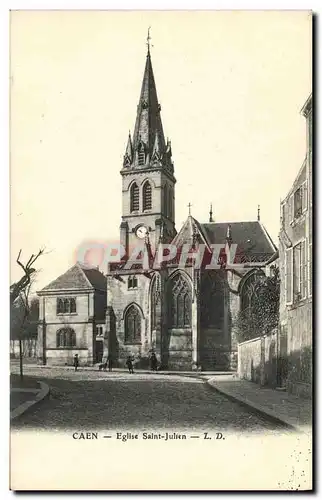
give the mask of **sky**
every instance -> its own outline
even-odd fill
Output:
[[[192,204],[192,215],[201,222],[208,222],[210,202],[216,222],[256,220],[258,203],[261,208],[261,220],[273,239],[278,244],[280,201],[286,196],[304,160],[306,143],[305,120],[300,111],[312,89],[311,16],[308,11],[127,11],[11,11],[10,44],[10,102],[11,282],[20,278],[20,269],[15,260],[21,248],[23,261],[44,246],[47,252],[39,261],[38,290],[74,265],[79,247],[85,242],[118,241],[121,218],[121,168],[129,130],[133,131],[145,63],[147,29],[151,26],[151,56],[165,134],[171,140],[176,180],[176,227],[178,231],[188,215],[188,203]]]

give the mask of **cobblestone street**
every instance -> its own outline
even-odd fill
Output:
[[[124,430],[138,429],[155,430],[160,429],[214,431],[230,430],[234,431],[275,433],[277,430],[287,432],[283,427],[279,427],[262,416],[253,413],[210,388],[202,378],[181,375],[136,373],[132,375],[122,372],[77,371],[55,368],[44,369],[25,366],[25,376],[47,383],[50,388],[50,397],[12,422],[12,428],[52,430],[82,430],[91,431],[103,429]]]

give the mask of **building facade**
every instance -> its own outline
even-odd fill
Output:
[[[309,396],[311,392],[312,368],[312,278],[313,274],[312,249],[312,233],[313,229],[312,206],[312,96],[310,96],[302,109],[302,113],[306,120],[306,153],[304,161],[290,191],[281,204],[281,224],[279,236],[279,246],[281,281],[280,310],[280,340],[279,351],[282,362],[281,377],[283,385],[287,385],[289,391],[298,395]]]
[[[39,297],[39,322],[38,329],[37,356],[39,364],[71,365],[75,354],[78,354],[81,365],[89,365],[101,361],[103,356],[104,340],[106,332],[106,277],[96,268],[90,268],[77,262],[72,268],[37,293]]]

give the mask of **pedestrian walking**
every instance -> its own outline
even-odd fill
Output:
[[[152,371],[157,371],[157,369],[158,363],[157,358],[154,352],[152,352],[150,359],[151,367]]]
[[[78,354],[75,354],[74,359],[74,363],[75,373],[77,370],[79,365],[79,361]]]
[[[126,363],[126,364],[128,367],[129,373],[133,374],[134,372],[133,365],[133,361],[131,356],[128,356]]]

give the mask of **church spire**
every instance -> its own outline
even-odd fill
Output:
[[[146,61],[137,113],[133,138],[133,142],[134,162],[133,167],[148,167],[152,158],[154,148],[157,141],[158,153],[162,156],[166,149],[165,141],[160,113],[161,107],[158,101],[156,88],[151,60],[150,47],[150,35],[148,32],[147,44],[148,48],[147,52]],[[168,160],[168,155],[165,155],[165,160]]]

